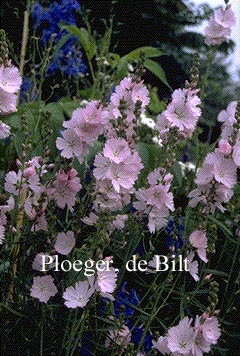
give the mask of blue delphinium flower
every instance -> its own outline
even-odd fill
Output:
[[[134,314],[134,310],[133,306],[137,306],[138,305],[140,301],[140,297],[139,296],[134,288],[131,288],[130,292],[128,292],[126,288],[127,282],[124,282],[114,301],[114,308],[115,314],[118,318],[119,314],[120,316],[121,308],[124,307],[124,313],[126,317],[127,318],[128,318]]]
[[[30,101],[34,101],[37,99],[38,95],[37,91],[38,90],[34,89],[34,85],[33,81],[29,78],[28,77],[24,77],[23,80],[21,87],[20,96],[20,102],[22,103]]]
[[[32,14],[34,30],[41,32],[40,40],[42,45],[46,47],[51,39],[53,34],[55,35],[54,42],[55,46],[67,33],[67,31],[61,29],[61,24],[70,25],[76,25],[76,20],[74,11],[80,12],[81,8],[79,2],[76,0],[60,0],[52,2],[48,9],[46,9],[38,2],[36,2],[32,9]],[[85,74],[86,70],[86,66],[82,58],[81,46],[80,45],[79,40],[76,36],[72,36],[61,48],[55,56],[49,66],[48,71],[49,74],[53,74],[57,71],[61,71],[64,76],[76,76],[80,73]]]
[[[81,356],[92,356],[93,354],[93,333],[89,332],[85,332],[87,333],[84,333],[80,344],[81,344],[80,353]]]
[[[165,228],[165,230],[167,234],[167,238],[166,243],[168,248],[174,247],[174,253],[176,253],[177,255],[178,249],[182,247],[184,243],[182,235],[183,235],[184,227],[184,219],[181,217],[179,218],[178,225],[175,224],[173,219],[174,218],[170,217],[167,225]],[[173,237],[174,235],[174,239]]]
[[[144,329],[140,327],[134,327],[131,331],[131,341],[132,341],[134,345],[138,346],[141,340],[142,336],[144,332]],[[152,341],[153,339],[153,335],[146,335],[144,338],[143,345],[142,347],[145,352],[149,352],[151,349],[153,345]]]
[[[52,74],[58,70],[60,70],[64,75],[69,76],[77,76],[79,72],[83,74],[86,72],[86,66],[82,58],[82,53],[80,50],[79,42],[77,37],[72,37],[66,42],[56,55],[51,63],[50,63],[48,71],[49,74]]]
[[[48,42],[51,38],[52,34],[57,34],[56,40],[58,41],[62,36],[66,32],[60,29],[60,22],[69,25],[76,25],[76,19],[73,10],[77,11],[79,12],[81,8],[79,3],[75,0],[61,0],[57,2],[57,1],[52,2],[48,9],[46,9],[37,1],[32,8],[32,15],[34,23],[33,25],[35,30],[38,30],[42,25],[43,27],[41,38],[40,38],[42,45],[46,46]]]

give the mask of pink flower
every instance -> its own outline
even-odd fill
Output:
[[[114,267],[110,267],[109,270],[104,270],[102,271],[98,270],[97,273],[97,290],[100,290],[101,293],[105,293],[109,294],[113,293],[116,287],[117,276],[117,272]],[[104,265],[103,263],[101,266],[101,269],[103,269]]]
[[[131,155],[130,149],[126,140],[118,138],[114,139],[109,139],[105,144],[103,151],[103,155],[108,158],[113,162],[118,163],[122,162]]]
[[[17,100],[17,96],[16,94],[20,88],[22,81],[18,70],[15,66],[11,65],[11,64],[10,60],[7,67],[0,65],[0,114],[5,115],[9,113],[14,112],[18,109],[16,109]]]
[[[10,136],[10,127],[4,123],[0,120],[0,139],[3,139],[9,136]],[[0,94],[1,96],[1,92]]]
[[[153,346],[152,348],[157,350],[163,355],[167,355],[171,353],[171,351],[168,346],[168,338],[165,336],[166,337],[160,336],[158,340],[157,341],[153,341]]]
[[[192,349],[192,348],[194,341],[194,335],[195,335],[193,327],[191,327],[192,320],[187,317],[185,317],[185,318],[181,320],[177,326],[171,327],[168,331],[167,335],[168,345],[167,345],[171,352],[175,352],[180,354],[181,355],[189,355],[189,354]]]
[[[201,102],[199,98],[196,94],[196,91],[192,91],[189,89],[178,89],[173,92],[172,96],[172,100],[165,111],[163,112],[164,116],[164,120],[168,120],[172,128],[173,127],[177,127],[181,131],[185,132],[186,136],[190,136],[194,130],[196,126],[197,121],[201,114],[201,109],[198,107]]]
[[[76,283],[74,287],[68,287],[65,291],[63,295],[63,297],[65,300],[64,304],[69,308],[76,308],[78,307],[83,308],[89,301],[94,292],[95,288],[94,287],[90,285],[88,281],[85,281],[81,282],[81,281]]]
[[[5,177],[5,183],[4,187],[6,192],[12,193],[12,194],[17,196],[19,192],[20,185],[21,179],[21,172],[18,172],[18,174],[14,171],[9,171]]]
[[[137,152],[136,151],[129,156],[125,158],[124,162],[117,163],[109,161],[111,160],[105,157],[100,154],[98,154],[95,158],[94,164],[96,167],[93,172],[95,178],[100,179],[105,179],[110,180],[116,192],[119,193],[121,188],[130,189],[132,188],[137,178],[140,171],[143,167],[141,160]],[[110,155],[110,149],[109,152],[107,151]]]
[[[219,143],[219,145],[218,152],[223,153],[225,155],[230,155],[232,151],[232,148],[228,141],[225,140],[221,140]]]
[[[7,201],[5,205],[0,205],[0,211],[1,213],[5,213],[10,211],[14,209],[15,203],[14,198],[12,197],[10,197]]]
[[[60,150],[62,150],[61,155],[61,156],[66,158],[69,159],[75,156],[79,158],[84,154],[87,152],[85,148],[81,139],[77,135],[75,131],[71,129],[68,129],[62,132],[62,134],[63,138],[59,137],[57,138],[56,143],[56,147]]]
[[[136,170],[134,170],[134,166],[132,165],[133,159],[129,160],[124,163],[122,162],[118,164],[113,163],[111,166],[110,170],[109,170],[106,178],[107,178],[111,181],[113,186],[117,193],[119,193],[121,187],[128,189],[132,188],[139,172],[142,167],[141,163],[139,161],[139,166],[136,165]],[[128,162],[130,163],[128,166]]]
[[[3,115],[4,115],[17,111],[16,104],[17,106],[17,95],[15,94],[10,93],[0,88],[0,114]]]
[[[189,238],[189,240],[193,247],[197,248],[205,248],[207,247],[207,243],[206,232],[201,230],[196,230],[192,232]]]
[[[137,200],[133,204],[134,208],[136,208],[140,213],[148,215],[148,227],[151,233],[155,233],[154,232],[167,224],[167,218],[169,215],[169,210],[174,211],[173,194],[169,191],[172,178],[172,174],[166,174],[166,170],[162,168],[158,168],[151,172],[150,172],[147,178],[151,188],[144,189],[140,189],[135,193]]]
[[[109,158],[104,157],[103,155],[99,153],[95,157],[94,164],[95,168],[93,172],[94,175],[96,179],[101,180],[106,179],[111,166],[111,162]]]
[[[142,82],[134,83],[132,90],[132,99],[135,104],[138,102],[142,102],[141,103],[142,108],[144,108],[148,105],[150,100],[149,96],[149,92],[145,85],[144,86],[143,81],[140,81]]]
[[[194,181],[199,185],[205,185],[211,182],[213,178],[218,182],[224,185],[229,188],[233,188],[237,181],[236,168],[234,161],[230,158],[225,157],[223,153],[222,154],[217,148],[214,153],[209,153],[206,157],[202,168],[199,169],[197,173],[197,177]]]
[[[233,148],[233,152],[232,157],[234,162],[237,167],[240,167],[240,133],[237,141],[234,147]]]
[[[157,120],[156,127],[160,134],[161,140],[162,138],[163,143],[167,143],[168,138],[168,134],[171,126],[171,122],[169,121],[165,115],[165,110],[163,113],[157,116]]]
[[[92,144],[95,139],[104,132],[105,127],[107,123],[107,118],[108,112],[102,109],[99,102],[95,101],[92,101],[87,104],[85,108],[81,108],[77,109],[73,112],[72,117],[70,121],[65,121],[63,127],[73,129],[77,135],[80,139],[88,144]]]
[[[192,348],[192,355],[195,356],[203,356],[204,353],[209,352],[211,348],[211,344],[205,340],[205,339],[202,334],[202,326],[201,324],[202,318],[196,317],[194,328],[195,330],[195,339]]]
[[[113,212],[122,209],[124,205],[130,204],[131,200],[131,196],[133,192],[133,188],[129,190],[121,187],[121,189],[119,193],[117,193],[112,184],[110,180],[104,179],[106,180],[101,180],[96,182],[96,184],[94,194],[95,199],[93,203],[95,211],[99,211],[99,209],[108,209]]]
[[[233,132],[233,125],[236,124],[236,120],[235,116],[237,104],[237,101],[232,101],[228,106],[226,110],[222,110],[219,114],[218,117],[218,121],[223,123],[222,128],[221,138],[224,140],[227,140],[232,136]]]
[[[231,30],[230,28],[234,25],[236,21],[235,16],[232,10],[231,9],[231,5],[227,5],[225,9],[221,8],[216,11],[214,15],[210,18],[209,22],[204,31],[204,32],[206,36],[205,42],[209,45],[218,45],[226,41],[230,35],[231,34]]]
[[[161,209],[160,210],[155,208],[151,209],[151,210],[148,216],[148,226],[149,230],[151,233],[155,233],[155,231],[159,231],[162,227],[166,226],[168,220],[169,212],[167,208],[164,207]]]
[[[35,221],[34,221],[33,225],[31,229],[31,231],[38,231],[42,230],[44,231],[48,231],[48,225],[45,215],[45,213],[40,213],[42,214],[38,214]]]
[[[48,270],[52,269],[54,266],[54,261],[50,264],[45,264],[45,266],[43,266],[43,260],[44,256],[50,256],[47,254],[42,253],[44,252],[39,252],[35,257],[33,261],[32,266],[33,269],[38,271],[42,271],[43,269]],[[54,259],[55,261],[55,257],[53,257]]]
[[[173,198],[173,194],[169,192],[168,193],[169,187],[170,186],[166,185],[159,184],[149,188],[146,190],[147,198],[147,204],[151,205],[159,209],[163,208],[165,205],[169,210],[173,211],[174,209]]]
[[[119,214],[115,216],[113,220],[109,225],[109,229],[110,231],[114,231],[115,229],[120,230],[124,229],[126,221],[128,220],[128,215],[126,214]]]
[[[54,190],[52,194],[54,199],[55,199],[58,207],[62,209],[67,205],[70,210],[75,205],[75,201],[76,193],[80,191],[81,187],[80,180],[77,176],[77,171],[73,168],[66,172],[59,170],[58,174],[57,172],[57,177],[54,183]]]
[[[233,160],[230,158],[226,158],[222,153],[218,152],[217,153],[216,149],[214,153],[209,153],[206,158],[204,163],[209,167],[212,166],[214,176],[217,182],[221,183],[224,185],[229,188],[233,188],[234,186],[237,182],[236,167]]]
[[[196,282],[199,281],[198,270],[198,262],[195,260],[194,262],[193,259],[195,256],[194,252],[191,252],[187,257],[187,266],[189,270],[189,272]]]
[[[39,299],[40,303],[41,302],[47,303],[50,298],[51,297],[56,295],[57,291],[57,289],[54,283],[53,277],[51,276],[45,276],[41,277],[34,277],[30,295],[35,298]]]
[[[229,28],[233,26],[235,24],[236,20],[234,13],[231,8],[231,5],[228,5],[225,10],[222,7],[218,9],[215,13],[214,20],[215,18],[216,23],[217,23],[223,27],[225,28]]]
[[[217,342],[217,341],[221,335],[221,332],[219,328],[219,324],[217,318],[213,316],[211,317],[206,319],[202,326],[202,334],[205,340],[211,344],[216,344]]]
[[[208,261],[206,257],[207,240],[206,233],[205,231],[199,230],[194,230],[196,231],[192,232],[189,238],[191,245],[197,249],[198,257],[206,263]]]
[[[67,233],[62,232],[57,234],[56,240],[54,246],[55,250],[59,253],[63,255],[66,255],[70,253],[74,247],[76,243],[76,240],[75,240],[73,231],[67,231]]]
[[[211,45],[219,45],[227,40],[231,33],[231,30],[228,28],[226,28],[217,23],[214,18],[210,18],[209,22],[204,31],[206,38],[205,40],[206,44]]]
[[[116,345],[119,345],[121,348],[121,353],[125,349],[131,341],[131,333],[128,327],[129,326],[124,325],[119,329],[115,329],[109,330],[107,338],[105,342],[105,346],[109,348],[114,347],[114,349],[116,349]]]
[[[11,93],[17,93],[20,88],[22,81],[19,71],[16,67],[11,65],[12,66],[5,67],[2,65],[0,65],[0,88],[6,92]]]
[[[81,219],[86,225],[88,225],[92,226],[96,224],[98,220],[98,216],[92,212],[91,211],[88,217],[87,216]]]

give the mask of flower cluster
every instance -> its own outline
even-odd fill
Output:
[[[121,188],[126,188],[124,189],[130,190],[133,186],[137,178],[140,171],[143,167],[141,160],[137,152],[135,151],[132,153],[129,146],[127,141],[123,139],[114,138],[106,141],[103,151],[103,154],[98,154],[95,159],[94,164],[96,168],[95,168],[93,173],[95,177],[99,182],[104,181],[111,183],[114,189],[118,193],[120,193]]]
[[[149,102],[149,94],[147,89],[142,81],[138,82],[133,80],[130,76],[122,80],[119,85],[115,88],[114,92],[111,96],[109,105],[110,117],[113,120],[110,120],[111,125],[110,129],[108,133],[108,137],[122,137],[126,138],[129,143],[133,145],[136,134],[135,130],[138,123],[137,120],[140,119],[141,115],[144,115],[146,108]]]
[[[240,131],[235,117],[236,111],[236,101],[228,105],[227,111],[223,111],[219,114],[218,121],[223,122],[221,139],[218,146],[213,153],[209,153],[206,157],[201,168],[198,171],[195,181],[198,187],[192,191],[189,195],[191,199],[189,203],[190,207],[196,207],[199,203],[203,206],[202,211],[207,214],[209,211],[214,212],[216,208],[223,212],[226,210],[222,204],[226,203],[230,200],[234,193],[233,189],[237,182],[237,169],[239,166],[239,150],[240,142],[239,144]]]
[[[18,172],[12,171],[8,172],[5,178],[5,183],[4,187],[6,192],[10,193],[12,198],[20,196],[24,197],[23,208],[30,221],[32,222],[32,228],[35,232],[39,230],[48,231],[48,225],[45,217],[48,205],[51,200],[55,201],[57,206],[61,209],[63,209],[67,206],[71,210],[72,210],[76,200],[76,194],[80,191],[81,187],[80,180],[77,176],[77,171],[72,168],[64,172],[61,168],[56,174],[56,179],[46,186],[45,180],[45,176],[49,171],[45,168],[50,168],[51,164],[47,167],[43,162],[42,157],[34,157],[29,161],[24,164],[24,165],[18,162],[19,168]]]
[[[61,156],[69,159],[75,157],[82,163],[84,158],[88,152],[88,147],[93,145],[96,139],[106,130],[107,122],[108,122],[107,117],[108,113],[107,112],[98,101],[92,101],[87,104],[85,108],[81,108],[77,109],[73,112],[71,120],[67,121],[64,121],[63,126],[67,129],[62,132],[62,137],[57,138],[56,145],[59,150],[61,150]]]
[[[72,286],[67,288],[62,296],[65,300],[65,305],[69,308],[75,308],[79,307],[83,308],[89,301],[91,297],[95,291],[99,292],[102,297],[112,300],[114,300],[112,294],[116,288],[117,274],[117,270],[113,267],[107,268],[109,269],[104,269],[104,262],[102,262],[101,268],[97,271],[96,275],[91,276],[85,281],[81,281],[76,283],[74,287]]]
[[[170,191],[169,193],[170,186],[173,176],[166,172],[165,168],[158,168],[149,174],[147,178],[150,187],[146,189],[137,189],[136,194],[137,201],[133,203],[134,208],[135,208],[144,215],[148,215],[148,225],[150,232],[154,233],[154,232],[159,230],[167,224],[167,219],[169,215],[169,210],[174,212],[173,195]]]
[[[204,30],[206,38],[205,40],[206,44],[211,45],[218,45],[224,42],[228,39],[231,34],[231,28],[235,23],[236,21],[234,13],[231,8],[231,4],[227,5],[225,9],[222,7],[218,9],[210,19],[208,24]]]
[[[178,325],[170,328],[165,337],[161,336],[157,341],[153,341],[153,348],[159,351],[162,355],[166,355],[170,354],[173,356],[179,356],[183,355],[190,356],[203,356],[204,352],[209,352],[211,349],[211,345],[216,344],[221,334],[216,316],[210,316],[205,312],[201,317],[197,316],[195,320],[194,326],[191,325],[193,320],[186,317],[180,321]]]

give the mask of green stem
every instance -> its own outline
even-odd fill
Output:
[[[29,11],[27,8],[24,13],[24,19],[22,37],[22,43],[20,57],[20,64],[19,66],[20,76],[23,77],[24,72],[25,58],[27,46],[28,41],[29,29]],[[18,99],[18,103],[19,101],[20,91],[19,90]]]

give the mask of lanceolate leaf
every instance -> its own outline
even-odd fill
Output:
[[[159,79],[170,89],[172,89],[168,82],[164,71],[160,64],[150,59],[146,59],[144,63],[145,68],[147,69],[152,73]]]

